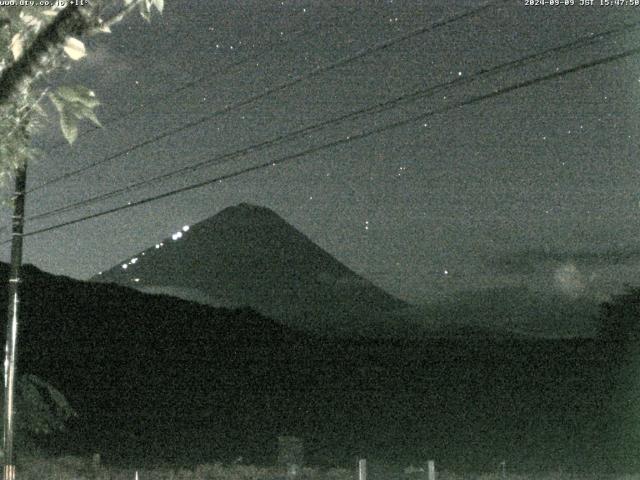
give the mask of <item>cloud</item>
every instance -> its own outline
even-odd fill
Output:
[[[573,263],[565,263],[554,270],[554,278],[557,288],[562,292],[576,298],[583,294],[585,292],[586,288],[584,279],[581,273]]]
[[[619,248],[584,250],[577,250],[562,252],[549,249],[530,249],[507,253],[487,260],[488,265],[493,269],[506,274],[531,274],[543,270],[548,270],[550,264],[556,267],[564,265],[572,265],[577,269],[583,267],[603,267],[636,263],[640,262],[640,248]]]
[[[403,312],[408,321],[412,321],[418,328],[426,328],[445,333],[464,327],[496,332],[508,332],[549,338],[591,336],[595,335],[597,328],[597,316],[599,312],[599,302],[589,297],[546,292],[533,291],[524,287],[505,287],[463,291],[458,292],[454,297],[416,307],[411,311]],[[559,272],[569,291],[579,291],[580,283],[575,279],[583,280],[569,267]]]

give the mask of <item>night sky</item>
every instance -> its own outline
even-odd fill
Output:
[[[523,0],[492,2],[486,9],[432,29],[427,27],[486,5],[476,1],[254,1],[169,0],[163,16],[154,15],[150,25],[137,15],[116,26],[112,35],[99,35],[87,41],[88,57],[51,81],[53,85],[81,83],[93,89],[103,104],[97,112],[105,127],[96,131],[89,125],[73,147],[64,146],[56,121],[35,140],[44,155],[28,167],[30,189],[167,132],[181,130],[79,174],[34,191],[27,198],[27,215],[35,215],[268,140],[295,130],[416,91],[443,84],[443,89],[384,111],[362,115],[236,159],[212,165],[50,218],[28,222],[26,232],[42,228],[280,158],[435,110],[451,108],[397,128],[358,139],[178,195],[27,238],[24,260],[50,272],[86,279],[165,238],[184,225],[198,222],[229,206],[246,202],[269,207],[350,268],[400,298],[420,304],[454,300],[467,292],[524,291],[538,295],[599,302],[628,283],[636,284],[640,257],[639,184],[640,57],[636,55],[564,75],[468,105],[456,106],[471,98],[640,47],[640,26],[546,55],[543,59],[493,74],[478,76],[478,72],[592,35],[640,22],[640,7],[609,6],[526,6]],[[370,52],[236,109],[234,104],[360,52]],[[212,118],[186,130],[182,126],[208,116]],[[427,30],[397,43],[392,41],[420,29]],[[9,209],[4,208],[2,222],[9,226]]]

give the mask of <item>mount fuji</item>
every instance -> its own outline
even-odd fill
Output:
[[[184,227],[173,235],[96,276],[91,280],[125,285],[149,293],[165,294],[218,307],[248,307],[294,328],[322,335],[372,337],[409,334],[416,327],[397,314],[410,306],[391,295],[345,266],[268,208],[243,203],[225,209],[200,223]]]

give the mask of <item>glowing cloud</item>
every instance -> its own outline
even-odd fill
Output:
[[[576,297],[584,293],[586,288],[584,280],[582,275],[573,263],[566,263],[555,269],[554,278],[557,288],[564,293],[573,297]]]

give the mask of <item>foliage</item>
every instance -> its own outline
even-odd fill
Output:
[[[62,393],[49,383],[35,375],[27,374],[20,377],[17,382],[15,404],[16,446],[21,453],[33,451],[38,438],[56,432],[64,432],[66,422],[77,414]],[[0,409],[3,404],[0,400]]]
[[[16,411],[16,421],[17,429],[27,433],[40,435],[64,430],[65,422],[76,414],[62,393],[50,384],[35,375],[27,374],[20,377],[18,384],[18,393]]]
[[[40,102],[47,97],[58,112],[63,135],[70,144],[77,138],[79,122],[86,119],[100,126],[95,110],[100,104],[93,91],[83,86],[60,86],[53,91],[45,82],[53,71],[70,67],[71,62],[82,60],[87,54],[85,44],[77,37],[110,32],[110,27],[121,20],[137,7],[145,19],[149,20],[152,7],[162,13],[164,0],[93,0],[81,8],[73,2],[51,2],[51,9],[45,9],[36,2],[20,2],[27,4],[0,9],[0,131],[4,132],[0,139],[0,182],[5,181],[37,154],[30,142],[31,136],[44,126],[47,115]],[[64,396],[51,385],[34,375],[24,375],[18,380],[16,403],[16,429],[18,436],[40,435],[63,429],[65,423],[74,413]]]
[[[22,466],[18,465],[20,478],[27,480],[47,478],[83,480],[96,479],[129,480],[135,478],[135,472],[138,471],[138,478],[146,480],[283,480],[287,478],[284,470],[274,467],[259,467],[251,465],[223,465],[219,463],[199,465],[191,469],[183,468],[174,468],[142,469],[138,470],[115,468],[109,468],[93,465],[89,459],[85,460],[77,457],[65,457],[58,459],[49,459],[33,458],[23,462]],[[335,469],[304,468],[296,478],[298,480],[354,480],[354,476],[351,471],[344,469]]]
[[[63,134],[68,141],[72,143],[76,140],[78,132],[78,122],[85,118],[90,120],[98,126],[101,126],[94,111],[94,109],[101,103],[97,100],[94,92],[82,86],[71,87],[63,86],[58,88],[55,93],[49,93],[49,97],[60,115],[60,123]]]
[[[44,126],[47,115],[40,102],[47,97],[58,112],[63,136],[71,144],[77,138],[79,121],[87,119],[99,126],[95,110],[99,103],[94,92],[84,86],[62,86],[53,91],[45,82],[53,71],[70,68],[72,62],[82,60],[87,54],[84,43],[77,37],[110,32],[112,26],[122,20],[130,12],[138,8],[144,19],[149,20],[153,8],[161,13],[164,7],[164,0],[92,0],[88,6],[79,7],[68,2],[63,8],[62,2],[50,2],[54,5],[49,10],[37,5],[0,9],[0,130],[4,133],[0,140],[0,181],[6,181],[17,169],[36,156],[37,152],[30,144],[30,137]]]
[[[108,468],[92,465],[90,461],[75,457],[65,457],[60,459],[52,459],[32,458],[17,467],[20,478],[26,480],[39,480],[45,478],[54,478],[60,480],[85,480],[94,479],[127,480],[135,478],[136,471],[140,480],[289,480],[285,473],[277,468],[233,465],[226,466],[219,463],[200,465],[192,469],[169,469],[138,470],[114,468]],[[527,474],[497,473],[459,474],[438,470],[436,479],[441,480],[640,480],[640,475],[630,475],[575,474],[560,472]],[[296,479],[301,480],[357,480],[355,469],[333,469],[305,468]],[[401,477],[388,478],[372,475],[371,480],[406,480]],[[427,480],[426,474],[421,480]]]

